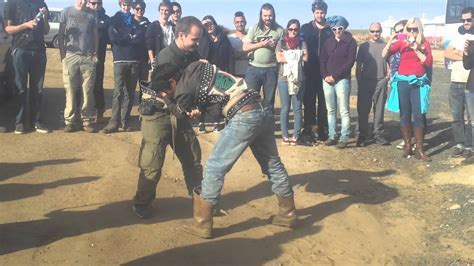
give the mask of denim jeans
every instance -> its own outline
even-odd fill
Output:
[[[329,139],[336,139],[336,126],[337,116],[336,112],[338,106],[339,112],[341,119],[341,131],[340,142],[348,142],[349,137],[350,133],[350,120],[349,103],[351,87],[350,80],[348,79],[343,79],[333,84],[329,84],[323,80],[323,87],[325,98],[326,106],[328,114],[328,131]]]
[[[292,106],[294,117],[294,128],[293,137],[297,138],[301,135],[302,119],[302,104],[304,92],[304,85],[300,88],[297,94],[293,95],[289,95],[288,90],[288,82],[285,80],[279,80],[278,83],[278,87],[281,103],[280,119],[281,133],[283,137],[289,137],[288,129],[289,115],[290,109],[290,105]]]
[[[30,123],[31,127],[40,122],[40,109],[44,79],[47,58],[44,50],[34,50],[19,48],[13,49],[13,64],[15,72],[15,84],[18,91],[19,110],[16,116],[16,125],[22,125]],[[29,117],[29,121],[25,121],[27,117]]]
[[[400,125],[405,126],[411,125],[412,118],[413,116],[413,126],[416,128],[425,128],[425,121],[424,117],[421,112],[420,91],[420,87],[415,84],[412,85],[405,81],[399,81],[398,84],[399,101],[400,109]]]
[[[467,146],[471,146],[471,125],[466,126],[465,123],[464,115],[466,107],[466,93],[465,91],[467,83],[452,82],[449,92],[449,105],[452,117],[452,126],[454,141],[456,145],[461,144]]]
[[[220,137],[216,143],[205,167],[204,178],[202,182],[202,188],[201,197],[212,204],[217,204],[224,182],[224,177],[247,148],[250,147],[253,154],[259,163],[263,173],[267,175],[272,183],[272,191],[277,195],[284,197],[290,197],[293,193],[286,170],[280,159],[277,148],[274,133],[275,129],[273,115],[268,109],[261,107],[257,109],[245,112],[238,112],[221,132]]]
[[[465,93],[466,99],[466,103],[468,115],[469,122],[470,128],[471,143],[465,146],[472,146],[470,147],[474,148],[474,102],[474,91],[472,91],[466,90]]]
[[[263,101],[264,105],[268,107],[274,114],[274,110],[275,94],[277,85],[278,77],[278,67],[257,67],[250,65],[249,66],[246,73],[245,80],[249,89],[254,90],[260,92],[261,87],[263,86],[263,93],[264,97]]]
[[[111,118],[109,124],[125,127],[128,125],[130,118],[130,113],[133,106],[134,100],[135,89],[137,84],[139,67],[139,62],[121,62],[119,63],[114,63],[114,89],[112,103],[112,113]]]

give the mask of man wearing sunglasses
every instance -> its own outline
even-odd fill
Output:
[[[305,24],[301,28],[301,34],[307,44],[308,54],[308,60],[304,66],[304,71],[306,79],[306,83],[304,95],[304,129],[300,139],[308,144],[316,144],[317,139],[323,141],[327,139],[327,131],[328,127],[327,112],[322,82],[322,77],[320,73],[320,52],[325,42],[332,34],[331,29],[326,22],[326,17],[328,6],[324,1],[316,0],[312,5],[312,11],[315,19]],[[316,135],[313,129],[317,123],[318,130]],[[318,103],[316,108],[316,98]]]
[[[381,38],[382,28],[380,23],[374,22],[369,26],[370,39],[360,45],[356,60],[356,75],[358,86],[357,111],[358,111],[358,127],[357,125],[358,136],[356,146],[361,147],[365,146],[369,136],[369,115],[372,108],[374,113],[373,131],[375,136],[375,143],[382,145],[387,145],[391,144],[384,138],[384,107],[387,95],[387,87],[388,79],[387,62],[381,54],[386,44]]]
[[[470,70],[464,69],[462,59],[463,59],[464,41],[472,38],[473,28],[473,20],[474,8],[470,7],[462,9],[461,16],[461,22],[464,24],[459,28],[459,32],[452,36],[451,42],[444,52],[445,58],[452,60],[451,81],[451,86],[449,92],[449,104],[453,121],[452,122],[453,135],[455,144],[452,151],[452,157],[469,157],[471,154],[471,135],[470,122],[467,127],[465,124],[464,113],[466,109],[466,96],[465,91]]]
[[[181,18],[182,14],[182,10],[181,5],[177,2],[171,2],[172,11],[170,18],[170,22],[175,26],[180,18]]]
[[[66,93],[66,103],[64,113],[65,124],[64,132],[70,133],[82,128],[85,132],[95,133],[96,129],[93,123],[93,102],[94,104],[93,90],[95,75],[95,65],[97,61],[98,41],[98,24],[96,12],[86,7],[87,0],[76,0],[75,5],[67,8],[62,11],[60,19],[59,38],[59,43],[63,72],[63,80]],[[73,120],[77,117],[81,117],[81,125],[75,125]],[[82,105],[78,106],[76,99],[80,95],[82,99]]]

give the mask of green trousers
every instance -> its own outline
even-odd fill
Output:
[[[159,111],[152,115],[141,115],[141,131],[143,136],[139,153],[139,163],[140,170],[136,195],[134,198],[134,204],[139,205],[148,205],[156,198],[156,187],[160,179],[165,158],[167,145],[169,145],[174,151],[181,164],[188,193],[191,195],[194,188],[200,186],[202,178],[201,149],[197,138],[189,121],[188,120],[178,119],[177,124],[177,129],[173,133],[170,112],[163,111]],[[176,136],[173,144],[173,134]]]

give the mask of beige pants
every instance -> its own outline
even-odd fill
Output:
[[[68,52],[62,62],[64,88],[66,92],[66,100],[64,114],[65,124],[68,125],[73,123],[76,116],[80,116],[80,120],[84,126],[90,124],[93,116],[94,100],[93,89],[95,77],[95,62],[91,56],[86,56],[69,53]],[[78,96],[82,97],[82,105],[81,108],[77,98]],[[77,113],[80,106],[80,114]]]

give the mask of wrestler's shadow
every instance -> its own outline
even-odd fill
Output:
[[[325,202],[304,208],[300,208],[297,199],[295,204],[298,209],[298,213],[302,218],[300,221],[300,226],[307,227],[335,213],[343,211],[353,204],[364,204],[375,205],[390,201],[399,196],[398,190],[373,179],[378,178],[395,174],[395,170],[372,171],[349,170],[330,170],[326,169],[310,173],[296,175],[290,176],[290,181],[293,186],[303,186],[306,193],[312,193],[330,196],[343,195],[335,200]],[[257,199],[268,197],[274,195],[270,188],[272,184],[268,181],[264,181],[256,186],[244,191],[238,191],[223,195],[221,202],[221,207],[232,213],[232,209]],[[223,235],[246,230],[246,228],[241,228],[237,225],[223,230],[219,233]],[[268,207],[276,212],[277,210],[277,201],[275,198],[273,206]],[[252,226],[258,226],[257,223]]]
[[[155,211],[161,214],[152,219],[142,220],[135,216],[132,210],[132,201],[128,200],[73,208],[56,210],[45,215],[46,218],[30,221],[25,221],[0,224],[0,237],[1,241],[0,250],[0,255],[7,254],[18,251],[43,246],[57,241],[66,238],[98,231],[105,229],[122,227],[139,223],[153,224],[168,221],[189,218],[189,214],[192,213],[191,198],[175,197],[169,198],[160,198]]]
[[[127,265],[188,265],[191,261],[193,265],[261,265],[280,257],[283,253],[281,245],[306,236],[317,234],[323,228],[314,224],[333,214],[344,210],[351,205],[360,203],[367,204],[380,204],[394,199],[399,195],[397,190],[375,181],[371,178],[387,176],[396,172],[392,170],[375,172],[348,170],[322,170],[316,172],[292,176],[293,184],[305,186],[305,191],[309,193],[320,193],[326,195],[346,195],[335,199],[297,210],[301,218],[298,227],[294,230],[289,229],[269,234],[262,238],[247,238],[243,237],[231,238],[218,238],[236,233],[240,236],[242,232],[270,226],[267,219],[254,218],[225,228],[214,228],[214,235],[217,239],[187,246],[170,249],[128,262]],[[236,207],[245,202],[272,195],[269,182],[264,182],[246,191],[229,193],[223,196],[224,206]]]

